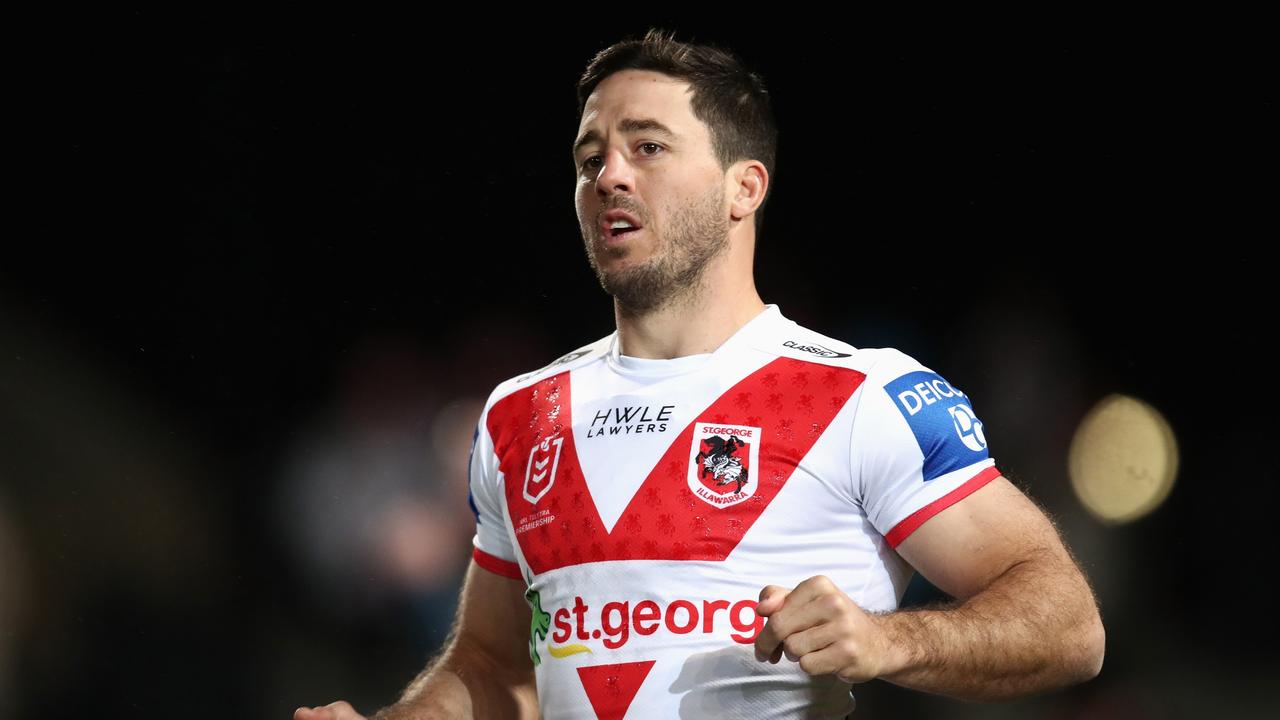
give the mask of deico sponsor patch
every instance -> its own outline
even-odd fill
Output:
[[[884,389],[901,413],[913,433],[923,455],[923,480],[928,481],[981,460],[989,456],[982,423],[976,416],[966,395],[937,374],[926,371],[916,371],[904,375],[885,385]]]

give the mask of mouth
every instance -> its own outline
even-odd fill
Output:
[[[607,229],[604,233],[604,239],[606,243],[620,242],[637,235],[643,228],[617,228],[615,229]]]
[[[607,241],[620,241],[633,236],[641,231],[643,227],[633,215],[619,210],[610,210],[602,215],[599,223],[599,227],[603,238]]]

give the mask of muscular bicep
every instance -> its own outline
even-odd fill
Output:
[[[473,559],[468,570],[460,600],[457,629],[453,648],[455,652],[480,652],[488,662],[503,672],[510,671],[512,682],[532,684],[533,669],[528,650],[531,611],[524,598],[525,586],[523,581],[502,576],[481,568]]]
[[[1016,564],[1037,558],[1067,559],[1068,555],[1055,529],[1043,512],[1004,477],[997,477],[965,498],[929,519],[898,545],[898,553],[928,580],[943,591],[961,600],[973,596]]]

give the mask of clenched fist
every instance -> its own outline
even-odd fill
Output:
[[[326,706],[313,708],[303,707],[298,708],[294,713],[293,720],[368,720],[360,714],[348,703],[344,701],[337,701]]]
[[[766,586],[760,593],[756,614],[769,620],[754,642],[757,660],[777,663],[784,654],[789,660],[798,662],[803,670],[810,675],[835,674],[841,681],[853,683],[864,682],[898,669],[895,649],[877,617],[867,613],[825,576],[817,576],[804,581],[790,591],[775,585]]]

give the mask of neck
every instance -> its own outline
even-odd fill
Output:
[[[757,316],[765,307],[754,285],[749,254],[744,260],[733,253],[726,253],[712,262],[697,285],[653,309],[643,313],[632,312],[615,301],[615,313],[621,353],[631,357],[665,359],[712,352],[748,322]]]

